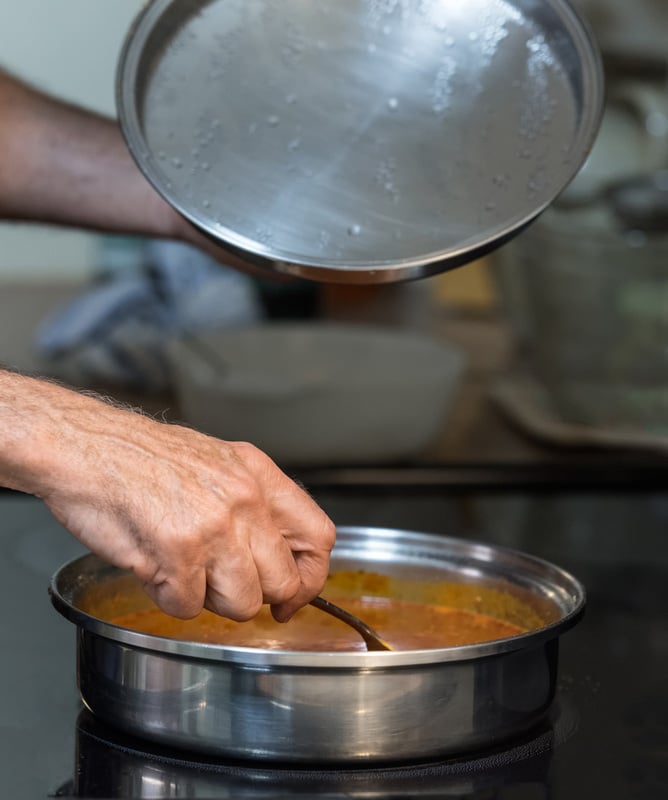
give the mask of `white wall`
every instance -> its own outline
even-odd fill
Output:
[[[114,114],[114,83],[116,63],[121,44],[132,19],[142,6],[141,0],[0,0],[0,64],[46,90],[104,113]],[[89,274],[94,264],[98,240],[96,236],[82,232],[25,225],[11,225],[0,223],[0,278],[42,279],[47,276],[54,278],[75,278]]]

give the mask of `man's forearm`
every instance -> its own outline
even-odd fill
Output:
[[[126,147],[116,121],[49,97],[0,70],[0,218],[42,222],[108,231],[176,238],[178,221],[172,209],[151,187],[135,165]]]

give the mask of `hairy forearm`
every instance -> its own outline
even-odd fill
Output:
[[[63,387],[52,381],[32,378],[0,369],[0,485],[42,497],[60,483],[68,480],[81,481],[84,471],[77,469],[84,454],[77,446],[82,440],[81,435],[88,424],[104,429],[104,413],[100,413],[104,405],[101,401]],[[99,440],[86,438],[85,448],[103,443],[101,434]]]

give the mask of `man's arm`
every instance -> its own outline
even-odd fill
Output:
[[[324,512],[264,454],[250,444],[221,441],[181,426],[169,425],[47,381],[22,376],[0,369],[0,484],[41,498],[60,522],[89,549],[118,566],[134,570],[150,596],[168,613],[188,618],[204,607],[237,620],[255,615],[261,603],[270,603],[277,619],[285,619],[320,592],[326,577],[336,529]],[[227,264],[248,271],[248,266],[207,240],[160,198],[134,165],[115,122],[46,96],[0,71],[0,217],[180,240],[203,248]]]

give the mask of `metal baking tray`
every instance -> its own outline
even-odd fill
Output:
[[[354,283],[390,282],[429,276],[482,256],[518,232],[555,199],[583,165],[598,131],[603,103],[603,79],[599,53],[585,23],[565,0],[338,0],[332,3],[297,0],[153,0],[140,12],[126,38],[118,63],[117,100],[119,119],[130,150],[142,171],[162,196],[206,234],[257,265],[315,280]]]

